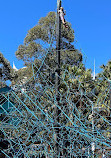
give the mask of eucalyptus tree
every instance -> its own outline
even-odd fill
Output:
[[[39,78],[40,78],[38,81],[36,79],[35,83],[36,85],[36,82],[39,82],[39,87],[46,84],[43,79],[41,79],[41,76],[45,76],[43,77],[46,78],[50,81],[54,83],[55,83],[55,72],[57,68],[56,51],[56,39],[57,41],[56,32],[56,13],[54,12],[49,12],[46,17],[41,17],[38,23],[38,24],[29,30],[24,40],[24,44],[21,44],[15,54],[19,60],[23,60],[25,65],[27,65],[27,67],[30,67],[29,70],[32,74],[37,72],[40,67],[41,69],[41,73],[42,75],[39,74]],[[70,23],[68,23],[69,27],[69,29],[66,29],[62,24],[61,35],[61,75],[64,68],[67,65],[73,66],[74,65],[80,65],[78,64],[82,63],[82,56],[81,52],[74,47],[74,31],[72,28]],[[45,58],[45,63],[43,66],[43,61]],[[32,66],[33,64],[33,70],[31,70]],[[42,64],[42,68],[41,66]]]
[[[53,52],[49,54],[48,62],[51,62],[51,58],[52,60],[55,56],[56,46],[56,13],[54,12],[49,12],[47,16],[45,17],[40,18],[38,24],[29,30],[24,40],[24,44],[23,44],[19,46],[17,52],[16,50],[16,55],[18,59],[22,59],[25,63],[25,64],[30,63],[36,59],[38,59],[37,61],[39,65],[39,63],[44,57],[44,56],[47,52],[48,51]],[[74,64],[78,62],[78,61],[82,61],[82,55],[79,51],[75,49],[73,44],[74,40],[74,31],[71,27],[71,25],[69,22],[69,29],[67,29],[63,26],[62,25],[61,37],[62,35],[61,42],[61,49],[64,50],[65,50],[65,52],[63,51],[61,55],[61,59],[64,63],[65,60],[63,60],[66,59],[68,63],[69,62]],[[63,56],[63,52],[64,54],[65,56]],[[72,50],[72,52],[69,51]],[[53,55],[51,56],[50,56],[51,54]],[[50,50],[49,48],[50,46]],[[75,58],[74,56],[75,54]],[[63,58],[64,57],[64,59]]]
[[[56,42],[57,38],[56,33],[56,12],[49,12],[47,16],[40,19],[37,25],[30,29],[27,34],[24,40],[24,43],[19,46],[17,52],[16,50],[16,55],[19,60],[23,60],[25,65],[27,66],[27,71],[23,70],[25,74],[20,73],[19,76],[27,76],[30,71],[30,73],[24,86],[28,87],[27,88],[25,93],[32,99],[30,101],[28,96],[27,98],[24,93],[22,94],[25,99],[25,104],[34,112],[36,116],[39,116],[40,121],[42,121],[46,126],[51,117],[53,120],[55,116],[56,98],[55,100],[56,92],[56,74],[57,70],[56,47]],[[91,92],[94,87],[94,82],[91,75],[91,70],[89,69],[86,70],[84,64],[82,63],[83,57],[81,51],[77,50],[74,45],[74,39],[75,41],[74,32],[72,28],[70,23],[68,23],[69,29],[65,28],[62,24],[61,33],[61,70],[60,68],[61,74],[60,79],[61,79],[59,96],[60,94],[61,119],[59,123],[66,126],[70,126],[72,127],[75,123],[79,127],[85,124],[87,128],[91,126],[91,122],[87,119],[91,112],[91,107],[90,100],[93,100],[93,96]],[[61,132],[67,140],[68,130],[64,129]],[[36,133],[38,129],[35,126],[34,134],[32,130],[32,136],[37,137]],[[41,137],[40,133],[44,133],[44,138],[47,134],[47,130],[46,132],[41,127],[42,131],[38,133]],[[53,130],[49,138],[47,137],[46,139],[53,139]],[[85,142],[85,138],[82,138],[79,134],[78,138],[79,138]],[[67,147],[70,143],[66,141],[65,143]],[[35,103],[40,107],[36,109]],[[42,113],[39,108],[40,108],[46,113]],[[67,117],[62,116],[66,113]],[[75,137],[78,136],[76,132]],[[79,145],[77,145],[78,149],[79,151]],[[33,76],[30,78],[31,74]],[[75,145],[77,142],[75,140]],[[64,131],[66,134],[64,135]]]

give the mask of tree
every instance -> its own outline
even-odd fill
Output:
[[[45,17],[41,18],[36,26],[29,30],[24,40],[24,44],[19,46],[17,52],[16,50],[16,55],[18,59],[22,59],[27,67],[31,67],[31,63],[33,65],[34,71],[35,76],[29,81],[28,80],[28,85],[32,84],[33,82],[33,85],[30,92],[29,93],[27,89],[27,94],[30,95],[31,99],[37,103],[38,105],[38,101],[41,108],[42,107],[46,112],[49,116],[53,118],[55,114],[55,100],[54,98],[56,94],[56,89],[55,85],[57,64],[56,57],[56,14],[55,12],[51,12]],[[82,63],[82,55],[80,51],[75,48],[73,43],[74,41],[74,31],[71,27],[71,23],[68,23],[70,29],[68,31],[62,24],[61,35],[61,87],[60,85],[61,100],[63,104],[61,105],[62,111],[66,112],[67,115],[70,115],[71,108],[70,110],[65,110],[69,108],[68,107],[67,99],[63,94],[68,92],[67,86],[64,84],[67,83],[67,85],[71,87],[70,85],[70,75],[68,76],[67,72],[70,73],[69,68],[72,69],[75,67],[75,69],[79,69],[84,72],[85,70],[84,66]],[[45,115],[41,114],[40,110],[36,110],[36,114],[40,115],[41,120],[45,123],[46,119],[47,119]],[[27,98],[27,106],[34,110],[33,103],[30,107],[29,102],[29,101]],[[64,121],[67,125],[67,119],[63,118],[63,120],[61,118],[61,122]],[[78,101],[75,99],[73,99],[73,104]],[[76,98],[75,94],[73,94],[73,98]],[[78,94],[78,97],[81,98],[81,95]],[[78,76],[74,73],[73,71],[73,75]],[[72,90],[70,87],[70,89],[69,94]],[[71,98],[68,98],[69,100],[71,102]],[[64,78],[64,75],[66,75],[66,78]],[[74,84],[77,88],[77,85],[73,83]],[[44,58],[46,60],[43,62]],[[32,92],[34,95],[31,95]],[[39,69],[40,67],[40,71],[38,71]],[[31,68],[30,72],[32,72]],[[78,85],[80,84],[78,81]],[[70,103],[70,107],[71,107],[71,103]],[[78,77],[80,74],[79,72]],[[75,90],[78,91],[78,89]],[[35,94],[36,97],[34,97]],[[79,68],[82,67],[81,69]],[[67,71],[66,73],[64,72]],[[44,117],[44,122],[43,120]]]
[[[12,81],[15,77],[16,75],[13,70],[11,66],[10,65],[9,61],[5,59],[2,53],[0,53],[0,88],[2,88],[6,86],[6,81],[8,80]],[[1,129],[0,132],[0,138],[1,136],[0,145],[1,143],[0,148],[0,157],[4,157],[3,158],[6,156],[1,152],[1,150],[6,149],[8,148],[8,144],[9,144],[7,140],[3,140],[5,139],[4,137],[4,135]],[[2,109],[0,106],[0,122],[2,122],[4,118],[5,120],[6,118],[6,114],[4,113],[5,112],[1,113],[3,111]],[[3,106],[6,102],[7,101],[1,93],[0,95],[0,105]]]
[[[100,137],[104,137],[104,142],[109,144],[110,136],[110,125],[111,117],[110,112],[111,108],[110,103],[110,90],[111,88],[109,82],[110,84],[111,76],[111,61],[107,61],[109,62],[105,65],[102,65],[100,68],[103,70],[99,73],[98,73],[94,81],[94,88],[92,90],[93,98],[91,99],[93,107],[92,111],[93,111],[91,115],[89,115],[89,122],[93,122],[93,126],[92,129],[94,132],[94,136],[100,139],[102,138]],[[103,147],[104,149],[107,148],[106,145],[102,144],[98,144],[102,147],[101,148]],[[99,131],[99,135],[98,137],[98,133]],[[98,152],[97,149],[96,151]]]
[[[39,59],[40,62],[44,57],[44,55],[48,52],[46,51],[53,51],[53,55],[50,54],[49,58],[48,59],[50,58],[50,61],[54,59],[55,58],[55,54],[54,52],[56,49],[56,13],[54,12],[49,12],[47,16],[40,19],[37,25],[28,31],[28,33],[26,36],[24,40],[24,44],[19,46],[17,52],[16,50],[16,55],[18,59],[22,59],[25,63],[26,64],[31,62],[35,60],[33,59]],[[68,31],[62,24],[62,28],[61,37],[62,35],[61,42],[61,49],[64,50],[61,54],[61,59],[64,63],[65,60],[72,62],[72,64],[74,64],[79,61],[82,61],[82,55],[79,51],[75,49],[73,44],[74,38],[74,30],[73,30],[70,25],[70,29]],[[48,49],[51,45],[51,49],[49,50]],[[75,58],[76,59],[72,58],[72,56],[74,57],[75,54]],[[71,52],[67,50],[72,50]],[[64,60],[63,57],[63,55],[64,56]],[[64,55],[65,54],[65,57]]]
[[[107,61],[109,62],[105,65],[100,66],[100,68],[103,70],[98,74],[97,78],[97,82],[95,83],[100,83],[96,85],[96,90],[98,94],[98,98],[99,98],[97,101],[99,105],[103,107],[107,107],[107,111],[109,108],[109,111],[111,107],[110,100],[110,91],[111,87],[110,83],[111,79],[111,72],[110,74],[111,70],[111,61]]]
[[[16,55],[18,59],[22,59],[27,67],[30,67],[30,72],[32,72],[31,68],[31,64],[33,65],[33,69],[35,76],[30,79],[27,84],[32,86],[29,93],[27,89],[27,93],[33,101],[35,101],[38,105],[44,109],[48,116],[54,119],[56,103],[55,104],[56,88],[55,84],[57,64],[56,57],[56,12],[51,12],[45,17],[41,18],[36,26],[29,30],[24,40],[24,44],[19,46],[17,52],[16,50]],[[64,111],[68,117],[72,118],[72,122],[76,122],[79,126],[79,123],[75,116],[79,117],[78,108],[81,113],[84,106],[84,110],[85,116],[90,111],[86,111],[86,104],[83,103],[87,100],[85,97],[81,97],[81,91],[87,87],[87,94],[91,88],[88,89],[89,84],[87,84],[86,80],[91,78],[91,73],[90,69],[85,72],[85,68],[82,62],[82,55],[80,51],[75,48],[73,43],[74,41],[74,31],[71,27],[70,22],[68,24],[70,28],[68,31],[62,24],[61,37],[61,83],[60,87],[61,105],[61,119],[60,124],[71,125],[70,120],[63,116]],[[36,109],[35,113],[40,118],[45,125],[48,120],[50,123],[49,118],[42,114],[40,110]],[[68,148],[69,144],[67,141],[68,130],[64,128],[60,130],[63,135],[63,131],[66,131],[63,137],[65,139],[63,142]],[[35,105],[33,104],[28,99],[24,101],[32,111],[35,109]],[[51,131],[50,137],[53,141],[53,131]],[[85,117],[81,118],[84,123]],[[43,136],[47,135],[45,131]],[[38,131],[37,127],[34,131]],[[73,106],[76,104],[77,108]],[[83,90],[84,94],[86,91]],[[44,58],[46,60],[43,62]],[[39,131],[39,135],[41,135],[40,133]],[[80,85],[80,90],[79,88]]]
[[[111,78],[111,61],[107,61],[109,62],[105,65],[100,66],[100,67],[102,70],[98,75],[96,81],[95,88],[97,95],[96,103],[94,103],[98,105],[97,106],[101,107],[100,112],[101,116],[103,116],[106,120],[107,122],[107,120],[110,121],[111,119],[110,115],[111,109],[111,82],[110,84]],[[100,124],[103,124],[100,126],[102,130],[103,129],[109,128],[109,125],[105,123],[104,124],[102,120]]]
[[[18,59],[22,59],[29,69],[32,75],[32,71],[36,74],[36,73],[40,67],[40,75],[39,73],[37,78],[35,75],[36,79],[32,77],[30,84],[33,82],[34,85],[38,86],[36,83],[38,82],[39,83],[39,87],[43,87],[46,83],[45,79],[47,79],[49,83],[55,84],[55,72],[57,68],[56,53],[56,13],[54,12],[49,12],[47,16],[40,19],[37,25],[28,31],[28,33],[25,38],[24,40],[24,44],[19,46],[17,52],[16,50],[16,55]],[[69,66],[67,65],[74,66],[74,65],[79,66],[82,62],[82,55],[80,51],[76,49],[75,48],[73,44],[74,40],[74,31],[71,27],[70,23],[68,23],[68,24],[70,28],[68,31],[62,24],[61,39],[61,74],[63,74],[63,69],[64,69]],[[35,87],[33,90],[34,94],[37,94],[38,91],[40,91],[40,88],[34,91]],[[34,64],[33,67],[33,71],[32,69],[31,71],[32,64],[31,66],[32,62]],[[45,57],[45,64],[42,64],[44,59]],[[42,66],[42,67],[39,66],[43,65]]]
[[[0,81],[3,83],[1,84],[0,85],[1,86],[5,84],[5,81],[10,80],[11,81],[16,77],[17,77],[12,68],[10,65],[9,61],[5,59],[2,53],[0,53]]]

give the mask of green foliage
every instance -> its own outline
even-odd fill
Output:
[[[98,74],[99,79],[101,77],[105,79],[111,80],[111,60],[109,61],[108,61],[107,65],[103,65],[99,67],[102,69],[102,72]]]
[[[111,86],[111,82],[110,84],[111,80],[111,61],[109,61],[106,66],[104,65],[101,66],[102,70],[98,75],[97,78],[97,83],[99,80],[99,83],[97,87],[98,94],[99,98],[101,95],[101,99],[99,100],[100,104],[104,104],[105,107],[105,105],[110,106],[110,95],[109,97]]]
[[[0,82],[2,82],[2,86],[6,85],[5,84],[5,81],[8,80],[12,81],[14,79],[17,77],[17,74],[15,73],[10,65],[9,61],[5,59],[2,53],[0,53]]]
[[[16,50],[16,55],[18,59],[22,59],[27,67],[28,73],[29,71],[31,75],[32,73],[31,64],[33,61],[35,65],[34,68],[34,72],[36,72],[42,63],[41,63],[44,58],[44,57],[47,52],[48,51],[49,52],[46,57],[45,60],[45,62],[49,68],[48,70],[47,67],[43,66],[42,65],[41,72],[46,75],[45,77],[50,79],[53,83],[55,82],[55,78],[53,77],[52,76],[57,66],[56,55],[57,57],[56,46],[56,13],[54,12],[49,12],[46,17],[45,17],[40,18],[38,24],[29,30],[24,40],[24,44],[19,46],[17,52]],[[81,64],[82,62],[82,55],[80,51],[74,48],[73,42],[74,40],[74,31],[71,27],[70,23],[68,23],[68,24],[70,28],[69,30],[67,29],[62,25],[61,34],[61,68],[67,67],[68,65],[72,66]],[[20,78],[22,78],[26,75],[23,75],[23,73],[19,73],[19,72],[23,70],[19,70],[18,79],[15,82],[17,83]],[[42,75],[39,75],[40,79],[38,82],[40,83],[38,84],[45,84],[42,79],[41,76]],[[50,44],[51,48],[48,50],[48,49]]]
[[[94,100],[95,106],[98,110],[99,115],[95,115],[95,119],[99,121],[96,122],[96,126],[99,128],[97,129],[106,130],[106,126],[108,131],[109,129],[110,131],[110,124],[109,126],[108,122],[104,122],[103,118],[107,121],[109,121],[111,118],[110,114],[111,112],[111,83],[110,85],[111,77],[111,61],[107,61],[109,62],[105,65],[101,65],[103,66],[99,67],[103,70],[99,73],[98,74],[94,83],[94,90],[93,92],[95,93]]]
[[[22,59],[25,63],[25,64],[29,63],[33,61],[37,58],[39,59],[44,57],[44,55],[47,51],[47,49],[51,43],[51,45],[53,49],[53,52],[55,48],[56,49],[56,13],[54,12],[49,12],[47,16],[46,17],[42,17],[39,21],[38,24],[29,30],[24,40],[24,44],[19,46],[17,52],[16,50],[16,55],[18,59]],[[75,59],[76,61],[81,60],[82,60],[82,56],[80,52],[77,51],[74,47],[73,43],[72,43],[74,40],[74,30],[72,29],[70,23],[69,25],[70,29],[69,30],[67,29],[62,25],[61,36],[61,49],[64,49],[65,51],[64,55],[65,54],[67,54],[66,56],[68,60],[72,59],[72,55],[74,58],[74,53],[76,54]],[[73,49],[75,51],[70,52],[69,49]]]

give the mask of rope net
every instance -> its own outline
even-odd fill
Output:
[[[89,69],[86,70],[83,63],[76,60],[74,61],[75,57],[77,53],[81,54],[81,52],[75,50],[67,49],[61,49],[61,67],[60,71],[61,75],[59,77],[57,73],[56,49],[52,39],[50,41],[49,47],[46,52],[41,61],[40,65],[37,64],[36,60],[30,65],[30,69],[33,75],[29,78],[24,80],[23,84],[16,84],[11,90],[6,92],[2,91],[0,95],[0,128],[1,140],[0,155],[9,158],[13,157],[20,158],[24,157],[29,158],[33,157],[36,158],[80,158],[93,157],[98,158],[101,156],[111,157],[111,146],[110,148],[111,140],[111,116],[110,109],[111,111],[110,94],[111,93],[110,80],[103,73],[100,80],[98,77],[94,80]],[[57,78],[61,79],[60,80],[60,84],[57,86]],[[57,93],[59,96],[59,102],[57,99]],[[69,54],[73,54],[71,58]],[[101,93],[97,92],[101,90]],[[53,30],[53,35],[55,32]],[[59,109],[59,113],[57,112]]]

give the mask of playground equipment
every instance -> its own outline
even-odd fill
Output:
[[[20,158],[24,157],[29,158],[33,157],[42,158],[87,158],[98,158],[104,154],[109,158],[111,155],[110,147],[111,141],[111,121],[110,114],[111,106],[105,102],[105,98],[109,101],[108,97],[111,91],[110,85],[104,93],[105,97],[103,101],[100,101],[102,96],[96,98],[95,92],[96,88],[89,90],[84,88],[81,81],[77,71],[74,74],[74,71],[71,72],[67,69],[62,69],[60,65],[60,60],[61,50],[60,45],[61,27],[61,23],[59,15],[57,15],[57,61],[55,58],[55,63],[57,64],[56,68],[51,66],[47,64],[46,59],[49,54],[53,55],[52,46],[52,40],[42,62],[40,68],[34,63],[32,63],[33,76],[25,82],[22,86],[16,85],[16,88],[12,89],[7,87],[0,89],[0,112],[1,116],[0,121],[1,143],[0,154],[7,158]],[[58,0],[58,8],[62,7],[61,6],[61,2],[62,1]],[[78,69],[82,70],[81,65],[78,65]],[[95,105],[95,100],[91,98],[95,98],[98,100]],[[99,85],[98,81],[94,81],[98,85]],[[86,84],[89,83],[87,79]],[[99,125],[101,121],[102,126]],[[106,82],[108,80],[105,78]],[[92,79],[92,83],[94,82]]]

